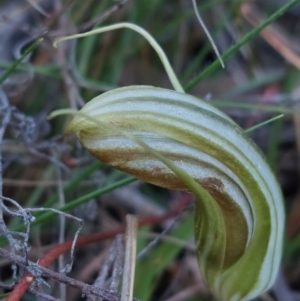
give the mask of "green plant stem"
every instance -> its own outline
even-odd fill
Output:
[[[56,40],[52,46],[57,47],[57,44],[63,41],[84,37],[90,36],[94,34],[97,34],[122,28],[128,28],[141,34],[150,44],[155,50],[160,58],[162,63],[175,90],[184,93],[184,90],[181,85],[177,77],[174,72],[172,67],[165,53],[161,47],[151,35],[145,30],[141,27],[131,23],[126,22],[118,23],[109,26],[105,26],[100,28],[95,29],[85,33],[68,36],[63,37]]]
[[[285,115],[283,114],[276,116],[272,118],[260,123],[253,126],[244,130],[245,133],[248,133],[257,129],[270,123],[282,118]]]
[[[270,24],[300,1],[300,0],[292,0],[277,11],[263,22],[257,27],[255,28],[247,34],[239,41],[226,51],[221,57],[223,61],[225,61],[232,55],[237,52],[240,48],[261,31]],[[210,74],[217,69],[220,65],[220,64],[219,60],[215,60],[214,62],[191,81],[185,88],[186,93],[187,92],[194,88],[199,82]]]
[[[129,184],[137,180],[136,178],[132,177],[128,177],[113,184],[99,189],[85,195],[76,199],[73,201],[68,203],[64,206],[60,208],[59,209],[59,210],[64,212],[69,211],[74,208],[85,203],[90,200],[96,197],[98,197],[111,191]],[[56,213],[51,212],[47,212],[37,217],[33,225],[38,225],[54,216]]]
[[[76,199],[70,202],[64,206],[57,209],[65,212],[85,203],[94,198],[103,195],[116,189],[122,187],[137,180],[133,177],[128,178],[124,179],[117,182],[94,191]],[[56,214],[52,212],[45,212],[47,213],[37,214],[36,217],[35,222],[31,224],[31,228],[32,227],[36,226],[52,218]],[[54,197],[49,199],[45,207],[48,207],[56,200],[57,196],[56,194]],[[20,231],[25,227],[19,224],[12,230],[16,232]],[[78,182],[78,178],[77,178],[69,184],[68,188],[72,187]],[[4,244],[5,239],[2,236],[0,239],[0,246]]]
[[[242,94],[267,85],[278,82],[283,79],[286,74],[284,74],[286,73],[281,71],[279,72],[271,72],[273,73],[262,75],[264,76],[255,77],[251,79],[245,83],[237,86],[232,89],[224,94],[222,97],[228,99],[235,98]]]
[[[36,41],[29,47],[27,48],[21,56],[21,57],[16,60],[10,67],[7,71],[5,71],[3,75],[0,78],[0,85],[10,76],[17,67],[23,60],[26,56],[32,52],[43,40],[42,38],[41,38]]]
[[[62,79],[61,72],[61,70],[56,66],[52,64],[48,64],[46,65],[40,66],[36,66],[30,65],[30,67],[27,65],[19,65],[15,67],[15,70],[22,71],[29,71],[29,69],[31,70],[36,74],[50,77],[54,79]],[[7,68],[5,69],[11,68],[11,67],[15,62],[8,61],[4,61],[0,60],[0,67],[3,68]]]
[[[229,108],[237,108],[247,110],[255,110],[265,112],[275,113],[290,114],[296,113],[299,114],[300,112],[299,110],[281,106],[277,105],[262,104],[254,103],[256,104],[233,101],[221,100],[219,100],[214,99],[209,101],[209,103],[216,107],[220,108],[224,107],[224,108],[228,107]]]
[[[280,139],[284,124],[284,120],[282,119],[272,125],[270,132],[269,141],[269,146],[267,154],[267,158],[270,165],[273,170],[276,172],[279,160]]]
[[[70,191],[77,186],[84,180],[91,175],[91,174],[102,166],[102,163],[97,161],[93,164],[80,173],[78,176],[67,183],[64,188],[64,193],[66,193]],[[44,204],[45,207],[50,207],[58,201],[58,196],[59,195],[55,194],[47,200]]]

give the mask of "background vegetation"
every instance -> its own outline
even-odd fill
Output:
[[[20,278],[26,270],[16,259],[35,262],[42,257],[40,264],[60,272],[70,261],[71,242],[84,220],[85,224],[81,230],[72,270],[65,279],[64,273],[46,274],[31,266],[30,272],[36,277],[38,286],[32,287],[30,292],[23,295],[23,300],[36,300],[41,298],[69,300],[92,299],[95,294],[107,300],[117,300],[122,263],[124,226],[126,213],[138,215],[144,225],[139,231],[134,296],[141,300],[162,300],[174,301],[213,300],[204,284],[197,265],[193,240],[192,209],[192,197],[180,192],[168,191],[138,181],[97,161],[81,147],[74,137],[63,137],[63,132],[69,118],[47,121],[47,115],[56,108],[81,108],[83,104],[102,92],[121,86],[143,84],[172,88],[159,59],[145,39],[134,32],[124,29],[63,44],[56,50],[52,45],[55,38],[77,32],[84,32],[92,28],[124,21],[138,24],[150,32],[165,51],[181,82],[188,92],[221,108],[245,129],[284,112],[284,118],[259,128],[249,134],[265,153],[268,161],[277,175],[284,193],[287,213],[287,222],[282,269],[274,289],[257,300],[299,300],[300,252],[299,144],[300,56],[300,6],[299,1],[277,1],[207,0],[198,1],[199,10],[225,61],[225,69],[221,68],[207,39],[195,16],[190,0],[165,1],[151,0],[100,1],[96,0],[10,1],[1,0],[0,5],[0,66],[2,74],[0,96],[0,146],[2,161],[0,191],[9,210],[0,221],[1,231],[1,248],[11,253],[0,253],[0,291],[4,299],[14,287],[14,277]],[[71,215],[62,215],[55,212],[33,212],[22,208],[43,208],[57,208]],[[96,294],[86,284],[96,284]],[[15,270],[11,262],[18,262],[21,266]],[[296,5],[287,10],[288,3]],[[36,40],[41,37],[45,39],[41,42]],[[259,35],[257,30],[265,28]],[[56,260],[59,254],[65,255]]]

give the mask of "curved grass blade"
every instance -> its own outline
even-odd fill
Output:
[[[23,59],[35,49],[43,40],[43,38],[40,38],[25,50],[23,54],[11,65],[9,69],[6,70],[0,78],[0,85],[9,77],[18,66],[18,65],[22,63]]]

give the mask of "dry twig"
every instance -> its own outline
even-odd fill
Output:
[[[136,256],[136,246],[137,232],[138,222],[136,216],[130,215],[128,214],[126,217],[126,222],[127,224],[125,236],[125,247],[124,264],[122,284],[121,301],[131,301],[133,297],[133,290],[135,270]]]
[[[182,198],[177,207],[171,211],[167,213],[160,216],[154,216],[145,218],[139,222],[139,226],[150,225],[166,221],[168,219],[177,216],[191,201],[191,197],[187,198]],[[61,255],[71,250],[74,243],[74,240],[68,241],[56,246],[39,260],[39,265],[44,267],[48,266]],[[121,228],[111,231],[97,233],[85,236],[80,238],[76,240],[76,247],[81,247],[86,245],[90,243],[97,242],[110,238],[112,238],[119,234],[124,233],[125,229],[126,228],[122,227]],[[18,284],[10,294],[6,300],[7,301],[18,301],[28,289],[31,283],[34,279],[34,277],[31,273],[27,273],[20,281]],[[30,282],[28,282],[28,277],[33,280]]]

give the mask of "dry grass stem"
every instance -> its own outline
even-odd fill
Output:
[[[284,32],[282,28],[277,25],[272,24],[267,27],[263,30],[262,30],[260,34],[264,39],[267,42],[287,60],[297,68],[300,69],[300,57],[293,49],[296,43],[289,38],[288,34]],[[258,9],[253,5],[247,2],[241,6],[241,12],[245,19],[249,22],[254,26],[256,26],[263,22],[263,19]],[[300,50],[300,46],[298,42],[297,43],[298,52]]]
[[[121,296],[121,301],[132,301],[133,295],[133,290],[135,270],[136,256],[136,251],[137,229],[138,221],[136,216],[130,215],[128,214],[126,217],[126,221],[125,246],[124,266],[123,271],[122,287]]]

